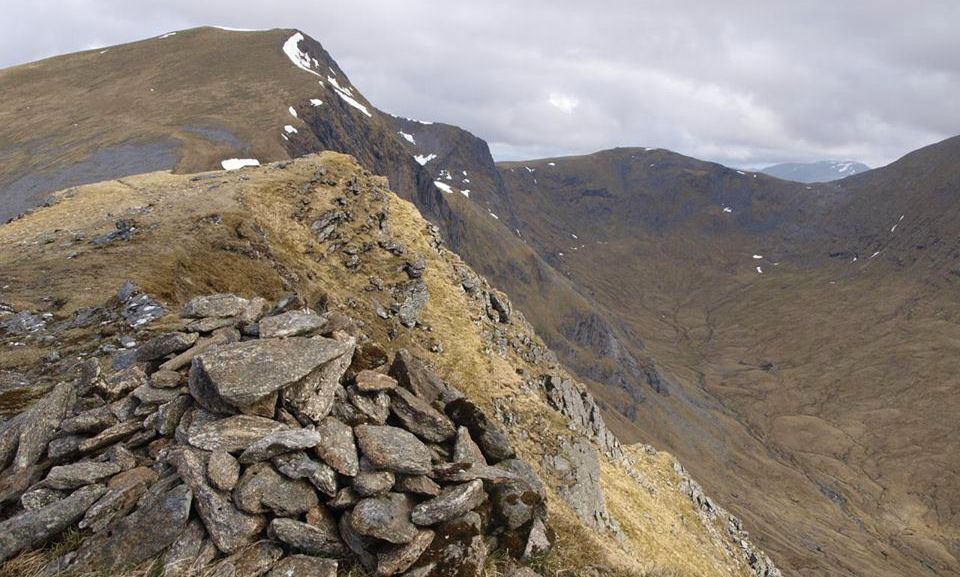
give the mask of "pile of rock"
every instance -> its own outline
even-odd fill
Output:
[[[87,533],[79,548],[52,562],[47,572],[112,572],[158,557],[166,577],[186,575],[215,566],[215,575],[258,576],[335,575],[338,568],[357,563],[376,575],[469,576],[481,574],[489,554],[496,550],[522,562],[544,554],[550,547],[544,487],[533,468],[517,457],[507,434],[477,406],[443,381],[411,354],[401,349],[391,362],[386,352],[365,339],[355,322],[337,313],[320,314],[298,307],[294,298],[270,306],[261,299],[248,300],[231,294],[197,297],[184,306],[178,326],[122,353],[112,374],[103,374],[96,358],[84,363],[78,380],[60,383],[28,410],[0,425],[0,562],[73,526]]]

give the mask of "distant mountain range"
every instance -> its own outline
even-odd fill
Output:
[[[825,160],[805,163],[781,163],[763,168],[760,172],[785,180],[808,183],[830,182],[870,170],[869,166],[860,162],[852,161]]]

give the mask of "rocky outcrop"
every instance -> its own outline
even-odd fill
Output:
[[[518,560],[547,551],[546,492],[532,466],[518,459],[509,437],[500,425],[406,350],[360,371],[347,370],[357,359],[359,334],[348,335],[335,327],[346,325],[310,311],[286,311],[278,304],[274,316],[263,314],[267,307],[232,294],[194,298],[183,309],[180,322],[191,331],[159,333],[133,349],[132,363],[114,372],[59,384],[27,412],[0,427],[5,470],[0,475],[8,503],[0,523],[0,561],[35,546],[74,525],[91,532],[78,549],[54,560],[48,570],[69,573],[118,572],[159,556],[168,575],[188,575],[212,566],[215,575],[335,574],[339,564],[357,563],[381,577],[403,573],[435,577],[480,576],[486,559],[501,546]],[[232,338],[213,340],[213,332],[236,331]],[[190,363],[175,360],[195,349]]]

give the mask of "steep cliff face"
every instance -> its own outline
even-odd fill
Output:
[[[263,384],[297,379],[291,355],[282,367],[252,349],[310,342],[353,347],[351,367],[335,378],[348,396],[333,396],[337,421],[354,427],[362,453],[376,466],[362,486],[380,481],[393,465],[371,442],[361,421],[378,418],[377,391],[389,372],[410,395],[386,392],[387,424],[413,431],[421,440],[444,430],[444,418],[462,424],[491,464],[511,457],[500,449],[515,451],[543,481],[547,513],[542,518],[551,553],[526,556],[541,573],[729,575],[775,574],[768,560],[753,549],[735,518],[705,508],[706,500],[667,453],[621,445],[608,431],[596,403],[559,364],[510,302],[445,247],[437,228],[347,156],[328,154],[239,171],[183,176],[156,173],[66,190],[54,203],[0,229],[3,298],[1,370],[17,375],[2,395],[8,420],[2,424],[4,457],[11,451],[17,456],[2,474],[5,527],[47,527],[3,544],[6,558],[88,517],[100,520],[98,483],[120,473],[131,452],[134,465],[162,472],[170,481],[155,491],[166,509],[182,511],[183,533],[150,526],[155,499],[109,515],[103,526],[141,530],[156,538],[157,549],[133,556],[122,544],[124,536],[85,522],[77,553],[65,555],[69,542],[12,557],[2,571],[21,575],[55,557],[79,567],[109,561],[111,568],[172,558],[162,550],[201,523],[213,546],[209,564],[288,563],[285,553],[328,554],[288,535],[282,525],[302,522],[319,528],[317,514],[292,512],[281,497],[259,501],[266,512],[246,512],[269,476],[287,489],[285,462],[272,461],[282,476],[271,475],[253,455],[293,452],[294,438],[228,448],[243,464],[243,490],[207,489],[207,483],[220,483],[224,457],[217,455],[217,474],[204,481],[195,464],[215,458],[203,444],[230,432],[201,419],[217,436],[189,428],[163,442],[173,404],[189,398],[210,413],[243,413],[295,429],[316,418],[314,398],[280,385],[280,405],[265,406]],[[39,524],[56,510],[30,505],[38,487],[11,484],[28,470],[79,512]],[[270,534],[282,544],[237,550],[262,530],[256,515],[275,515]],[[130,407],[112,423],[76,425],[98,410],[98,402]],[[394,557],[378,544],[394,535],[378,534],[346,557],[364,563],[366,551]],[[221,524],[210,509],[219,499],[238,508],[244,522]],[[428,473],[441,484],[469,481],[439,462]],[[40,439],[25,415],[48,415],[47,406],[59,408]],[[506,558],[491,554],[485,568],[464,562],[455,566],[470,575],[508,563]],[[523,554],[505,533],[483,546]],[[358,485],[342,472],[333,478],[331,491]],[[445,389],[466,396],[446,398],[443,413],[432,413]],[[32,402],[29,392],[52,386],[44,400]],[[473,453],[436,442],[434,452]],[[340,466],[334,454],[321,453],[324,463]],[[83,401],[56,403],[59,394]],[[483,522],[495,535],[500,521]],[[501,467],[488,481],[510,474]],[[195,299],[210,293],[239,295]],[[149,429],[158,437],[139,442]],[[69,228],[57,227],[69,213]],[[81,443],[67,452],[69,438]],[[358,375],[366,367],[382,373]]]

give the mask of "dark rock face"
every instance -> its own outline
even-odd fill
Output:
[[[380,372],[390,359],[359,332],[359,326],[340,314],[301,312],[282,303],[265,319],[266,302],[226,294],[194,299],[183,310],[196,332],[166,332],[145,340],[125,367],[101,376],[99,362],[84,363],[79,385],[59,384],[28,411],[0,424],[0,504],[15,515],[0,522],[0,561],[35,546],[73,525],[89,533],[78,549],[53,563],[50,570],[84,573],[116,573],[158,556],[166,576],[183,577],[203,570],[216,577],[307,576],[335,577],[339,559],[358,563],[375,575],[478,576],[492,545],[506,535],[537,552],[546,534],[543,486],[530,466],[514,458],[508,437],[484,413],[405,350],[396,355],[389,376]],[[411,283],[421,279],[412,267]]]

